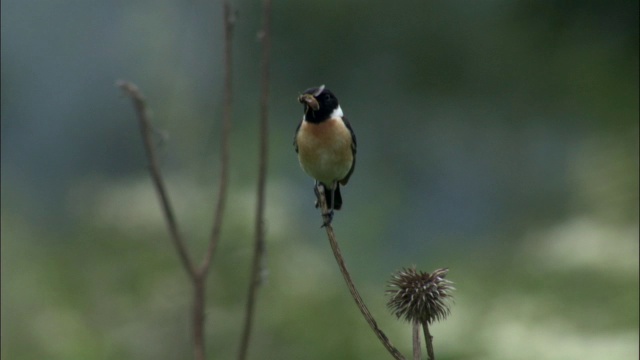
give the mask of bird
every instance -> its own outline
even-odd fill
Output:
[[[346,185],[354,171],[356,160],[357,143],[355,134],[349,122],[345,116],[337,98],[332,92],[323,85],[307,89],[298,97],[298,101],[303,104],[304,110],[303,117],[296,129],[294,139],[294,146],[301,167],[308,175],[315,179],[314,190],[319,199],[319,187],[323,188],[328,211],[326,215],[328,219],[323,226],[330,224],[333,217],[334,210],[341,210],[343,201],[340,191],[340,185]]]

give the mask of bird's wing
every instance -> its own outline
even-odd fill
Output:
[[[302,124],[302,122],[300,122],[297,127],[294,134],[293,143],[294,148],[296,153],[298,153],[297,135],[299,131]]]
[[[356,136],[349,122],[346,117],[342,117],[343,121],[350,132],[352,141],[352,151],[355,156],[357,149],[357,145]]]
[[[345,177],[344,179],[340,180],[340,184],[345,185],[346,185],[355,168],[356,161],[357,143],[356,136],[347,118],[343,117],[342,119],[344,123],[348,129],[351,135],[351,148],[353,156],[353,162],[351,167],[348,173]]]

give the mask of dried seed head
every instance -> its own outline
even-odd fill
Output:
[[[387,304],[387,306],[394,315],[409,322],[427,323],[432,323],[436,320],[444,320],[450,312],[449,302],[452,298],[451,291],[455,289],[452,282],[444,279],[448,272],[448,269],[438,269],[431,273],[417,271],[414,266],[410,268],[404,268],[392,275],[389,285],[390,289],[385,292],[391,297]]]

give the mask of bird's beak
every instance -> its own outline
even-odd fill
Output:
[[[315,111],[319,110],[319,104],[317,100],[313,95],[309,94],[303,94],[298,97],[298,101],[306,105],[312,109],[314,111]]]

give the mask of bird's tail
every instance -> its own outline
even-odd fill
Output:
[[[328,187],[323,184],[322,184],[328,209],[340,210],[342,206],[342,199],[340,191],[340,186],[337,182],[336,185],[333,196],[332,195],[331,191]],[[334,206],[332,208],[332,204],[335,202]]]

